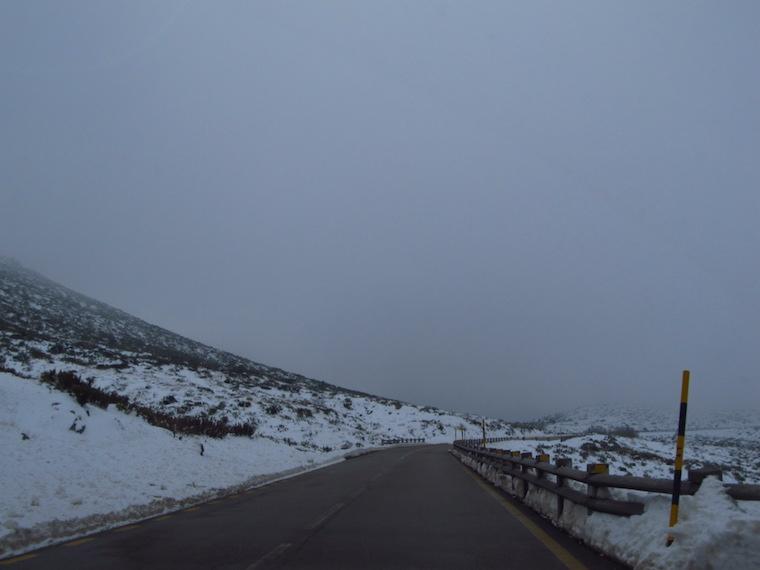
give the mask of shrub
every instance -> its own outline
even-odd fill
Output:
[[[94,379],[90,378],[85,381],[72,371],[62,372],[52,370],[43,373],[41,377],[42,381],[73,396],[80,405],[92,404],[104,409],[113,404],[123,411],[128,412],[134,412],[152,425],[180,433],[192,435],[203,435],[216,438],[220,438],[229,435],[250,436],[254,435],[256,426],[253,422],[241,424],[230,424],[228,418],[214,419],[204,414],[195,416],[174,415],[129,401],[126,396],[113,392],[107,392],[94,386]]]
[[[46,353],[32,346],[29,350],[30,357],[35,359],[42,360],[49,360],[49,355]]]
[[[307,408],[296,408],[296,413],[298,418],[301,419],[308,418],[313,416],[313,414],[311,410]]]
[[[632,427],[627,425],[610,428],[607,434],[615,436],[631,438],[636,438],[639,434],[637,430]]]
[[[96,368],[100,370],[112,369],[119,370],[123,370],[129,368],[130,365],[128,361],[122,361],[118,363],[102,363],[96,364]]]

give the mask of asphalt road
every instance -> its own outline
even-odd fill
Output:
[[[597,555],[521,506],[516,506],[480,480],[447,452],[449,446],[419,446],[395,448],[366,455],[208,504],[39,551],[3,562],[19,569],[186,569],[251,570],[274,568],[347,569],[457,569],[518,568],[522,570],[605,569],[621,567]]]

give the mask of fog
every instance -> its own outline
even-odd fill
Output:
[[[691,368],[694,406],[760,408],[760,268],[760,65],[760,6],[755,2],[422,2],[130,2],[1,2],[0,7],[0,252],[74,289],[197,340],[276,366],[348,387],[420,403],[511,418],[524,418],[597,402],[677,406],[681,369]]]

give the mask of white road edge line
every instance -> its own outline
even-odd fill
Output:
[[[254,570],[261,567],[264,564],[277,558],[283,554],[286,550],[292,546],[291,543],[282,543],[276,547],[271,551],[252,564],[247,567],[246,570]]]
[[[339,511],[344,505],[344,503],[338,503],[333,505],[329,510],[318,519],[307,526],[305,530],[314,530]]]

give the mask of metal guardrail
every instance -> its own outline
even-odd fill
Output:
[[[601,489],[612,488],[669,494],[673,492],[673,480],[622,475],[609,475],[609,465],[598,463],[587,464],[585,471],[573,468],[571,460],[562,458],[551,464],[549,455],[541,454],[534,458],[531,453],[482,447],[482,440],[459,440],[454,442],[454,448],[460,453],[485,464],[512,478],[513,486],[516,479],[524,481],[522,496],[526,496],[531,486],[546,490],[556,495],[558,500],[558,514],[561,515],[565,500],[587,507],[589,512],[600,512],[622,516],[629,516],[643,513],[644,504],[636,501],[625,501],[599,496]],[[694,495],[707,475],[722,477],[721,471],[716,469],[690,469],[687,480],[681,483],[681,495]],[[724,484],[727,494],[737,500],[747,500],[760,501],[760,485]],[[586,493],[567,485],[569,479],[586,485]],[[511,438],[491,438],[494,442],[507,440]]]
[[[547,441],[559,440],[562,441],[578,437],[578,434],[555,433],[557,434],[529,435],[494,437],[486,437],[486,443],[497,443],[507,441],[524,440]],[[483,438],[479,438],[463,440],[461,441],[470,441],[479,444],[483,442]]]
[[[406,443],[425,443],[425,438],[394,438],[392,439],[385,439],[381,440],[381,445],[390,445]]]

